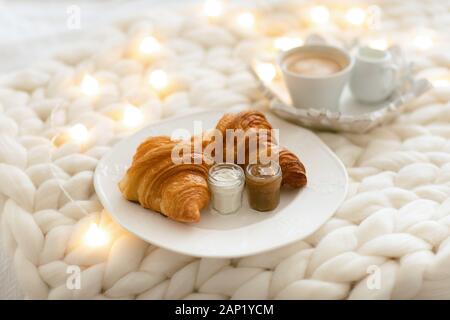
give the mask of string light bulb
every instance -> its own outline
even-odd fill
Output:
[[[238,25],[241,27],[248,29],[253,28],[253,27],[255,23],[255,17],[253,13],[249,12],[243,12],[239,14],[236,19]]]
[[[366,17],[366,11],[361,8],[355,7],[349,9],[346,14],[346,18],[348,22],[349,23],[356,26],[360,26],[365,23]]]
[[[276,76],[277,72],[276,68],[273,63],[261,62],[256,65],[256,72],[261,80],[266,83],[273,81],[273,80]]]
[[[450,79],[435,79],[437,80],[433,80],[432,83],[433,87],[440,88],[450,88]]]
[[[100,87],[98,81],[93,77],[89,75],[85,75],[82,80],[80,87],[82,92],[86,95],[91,97],[96,96],[99,92]]]
[[[379,50],[384,51],[388,49],[389,45],[389,43],[387,39],[385,38],[376,38],[378,39],[373,39],[368,45],[370,48]]]
[[[82,144],[88,141],[89,137],[89,131],[83,124],[79,123],[74,125],[69,129],[69,134],[72,140],[76,141],[77,143]]]
[[[311,8],[309,13],[311,20],[314,24],[321,25],[327,24],[329,21],[330,17],[330,13],[328,8],[322,5],[320,6],[316,6]]]
[[[128,104],[128,105],[125,106],[123,113],[122,123],[127,127],[129,128],[133,128],[137,127],[142,123],[143,117],[141,110],[134,106]]]
[[[222,1],[218,0],[206,0],[203,6],[203,12],[205,16],[213,18],[219,17],[223,12],[223,5]]]
[[[103,230],[95,223],[92,223],[85,234],[83,239],[85,244],[90,247],[100,247],[105,245],[109,240],[108,234]]]
[[[165,89],[168,85],[169,81],[167,73],[163,70],[158,69],[151,72],[148,80],[150,85],[155,89],[157,90],[161,90]]]
[[[418,30],[413,39],[412,43],[417,49],[422,50],[426,50],[432,47],[433,45],[433,35],[431,31],[429,30]]]
[[[302,46],[304,43],[303,39],[302,39],[298,37],[281,37],[274,40],[274,47],[279,50],[284,51],[286,51],[296,47]]]
[[[142,39],[142,40],[140,44],[139,49],[142,53],[147,54],[152,54],[157,52],[161,50],[161,45],[159,41],[154,37],[153,36],[149,36]]]

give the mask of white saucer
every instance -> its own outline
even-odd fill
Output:
[[[361,133],[366,132],[381,124],[389,122],[402,112],[403,107],[409,102],[415,98],[423,94],[431,88],[431,84],[428,80],[414,78],[411,71],[411,65],[404,62],[403,74],[400,82],[394,93],[386,100],[376,104],[366,104],[354,99],[348,87],[345,88],[341,96],[339,110],[336,112],[316,109],[311,106],[309,108],[293,106],[287,87],[281,77],[277,77],[273,82],[264,82],[259,76],[254,67],[258,63],[256,61],[252,66],[251,70],[255,76],[259,81],[261,89],[270,101],[270,107],[273,112],[279,116],[287,120],[310,128],[317,129]],[[392,48],[393,53],[399,55],[396,51],[396,48]]]
[[[193,133],[194,121],[202,121],[203,130],[213,128],[224,112],[209,111],[168,120],[152,125],[121,141],[99,162],[94,175],[95,188],[101,202],[115,220],[125,228],[148,242],[167,249],[192,256],[221,258],[246,256],[259,253],[286,245],[306,237],[315,231],[330,218],[344,199],[347,191],[348,180],[346,171],[343,165],[330,149],[314,134],[308,130],[300,128],[281,119],[268,115],[269,119],[274,128],[280,128],[280,142],[300,157],[307,170],[308,185],[301,190],[283,189],[280,204],[275,211],[267,213],[260,213],[249,208],[245,194],[242,207],[238,213],[226,217],[212,213],[209,208],[203,209],[200,223],[188,224],[176,222],[141,207],[137,204],[128,201],[123,198],[117,186],[131,162],[132,157],[138,145],[148,137],[154,135],[171,135],[174,129],[184,128]]]

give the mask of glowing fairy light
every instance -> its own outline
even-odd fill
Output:
[[[261,80],[264,82],[271,82],[276,77],[277,71],[275,66],[271,63],[261,62],[263,63],[258,63],[256,66],[256,72]]]
[[[98,81],[93,77],[89,75],[85,75],[83,78],[80,86],[81,90],[85,95],[90,96],[96,96],[99,92],[100,87]]]
[[[248,29],[253,28],[253,27],[255,23],[255,17],[253,13],[249,12],[243,12],[238,15],[236,19],[238,25],[241,27]]]
[[[389,43],[387,39],[385,38],[376,38],[378,39],[374,39],[367,45],[371,48],[384,51],[385,50],[387,50],[389,46]]]
[[[433,87],[440,88],[450,88],[450,79],[435,79],[437,80],[433,80],[432,83]]]
[[[297,47],[302,46],[304,43],[303,39],[302,39],[298,37],[281,37],[274,40],[274,47],[279,50],[284,51]]]
[[[412,43],[417,49],[422,50],[426,50],[432,47],[434,43],[433,39],[433,35],[431,31],[427,30],[419,30],[415,35],[412,41]]]
[[[314,24],[320,25],[327,24],[329,21],[330,17],[330,13],[328,8],[324,6],[316,6],[312,8],[311,8],[309,13],[311,20]]]
[[[150,85],[155,89],[157,90],[161,90],[165,89],[168,85],[169,81],[167,73],[163,70],[155,70],[151,72],[148,80]]]
[[[222,1],[218,0],[206,0],[203,6],[203,14],[208,17],[219,17],[223,12],[223,5]]]
[[[141,124],[143,119],[143,115],[141,111],[138,108],[131,105],[126,105],[124,109],[123,114],[122,122],[125,126],[129,128],[133,128],[137,127]]]
[[[80,124],[76,124],[69,129],[69,134],[72,140],[73,140],[81,144],[86,142],[89,138],[89,132],[87,128],[82,124],[78,123]]]
[[[346,18],[348,22],[349,23],[356,26],[360,26],[361,25],[365,22],[366,18],[366,11],[361,8],[355,7],[349,9],[346,14]]]
[[[149,37],[145,37],[141,42],[139,48],[142,53],[147,54],[151,54],[157,52],[161,50],[161,45],[159,41],[154,37],[152,36],[147,36]]]
[[[85,244],[90,247],[100,247],[105,245],[109,240],[108,234],[97,225],[98,224],[92,223],[83,238]]]

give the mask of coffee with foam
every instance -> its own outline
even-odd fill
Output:
[[[303,76],[312,77],[321,77],[330,75],[338,72],[342,70],[343,68],[337,61],[329,57],[321,56],[313,56],[293,55],[286,60],[286,67],[289,71]]]

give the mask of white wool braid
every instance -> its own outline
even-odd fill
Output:
[[[320,137],[334,150],[347,167],[351,182],[348,197],[333,218],[307,239],[268,253],[237,259],[199,259],[174,253],[148,244],[123,230],[103,210],[95,194],[92,183],[93,171],[100,157],[118,140],[128,134],[113,122],[125,99],[143,107],[147,123],[161,118],[190,111],[192,107],[214,108],[253,107],[263,109],[267,106],[244,62],[252,52],[254,37],[241,33],[225,23],[208,26],[198,20],[189,8],[181,7],[169,11],[159,10],[119,23],[103,36],[117,40],[115,48],[93,52],[90,47],[73,49],[35,67],[14,73],[5,79],[0,90],[0,204],[2,241],[7,252],[13,256],[18,279],[25,295],[33,299],[109,298],[166,299],[316,299],[375,299],[450,298],[450,91],[444,88],[432,91],[416,101],[395,122],[362,135],[319,133]],[[385,33],[390,35],[411,29],[420,20],[436,30],[449,31],[450,4],[439,1],[390,1],[383,4]],[[127,51],[136,35],[153,31],[163,36],[167,50],[154,62],[170,72],[173,82],[170,95],[161,99],[150,92],[144,76],[152,64],[128,58]],[[274,13],[268,18],[261,17],[260,29],[276,34],[290,30],[296,22],[296,2],[287,1],[260,9]],[[57,130],[76,123],[81,122],[102,138],[82,149],[71,142],[56,148],[50,141]],[[427,77],[447,71],[450,66],[450,50],[431,50],[418,56],[417,71]],[[102,95],[94,103],[78,94],[76,80],[87,71],[102,81]],[[81,239],[91,222],[98,222],[111,236],[110,244],[100,248],[87,248]],[[68,265],[81,266],[81,290],[69,290],[66,285]],[[370,285],[374,265],[380,276],[380,287],[374,290]],[[61,107],[52,125],[49,118],[54,107]],[[75,201],[71,202],[60,189],[61,184]]]

